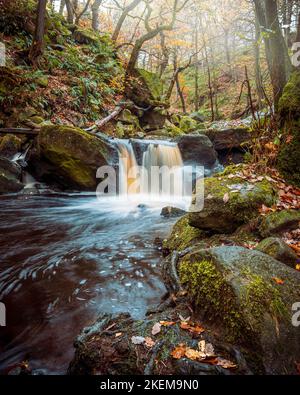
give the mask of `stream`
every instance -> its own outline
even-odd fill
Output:
[[[142,318],[149,307],[158,303],[165,290],[160,275],[161,253],[154,242],[156,237],[165,238],[176,219],[166,219],[160,216],[161,208],[167,203],[161,202],[138,207],[138,202],[130,202],[114,198],[104,198],[100,201],[93,196],[81,194],[59,197],[1,197],[2,214],[0,221],[0,250],[1,262],[0,299],[6,306],[7,326],[0,329],[0,371],[4,372],[7,368],[27,359],[32,369],[43,369],[45,373],[64,374],[73,355],[73,341],[83,327],[91,323],[102,312],[129,312],[134,318]]]

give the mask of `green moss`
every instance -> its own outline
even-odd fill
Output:
[[[182,116],[181,118],[180,116],[179,126],[180,130],[185,133],[191,132],[197,129],[198,125],[197,121],[187,116]]]
[[[248,336],[255,342],[255,334],[260,332],[264,320],[264,316],[267,312],[272,318],[288,318],[287,310],[283,302],[278,289],[268,281],[259,276],[254,274],[248,269],[243,271],[243,283],[238,293],[229,283],[225,278],[231,274],[223,271],[219,271],[213,260],[207,259],[200,260],[197,256],[189,256],[180,262],[179,271],[181,284],[186,288],[194,303],[201,311],[205,310],[210,314],[211,318],[221,321],[225,326],[228,340],[249,340]]]
[[[262,236],[266,237],[289,230],[296,229],[300,220],[300,212],[297,210],[290,210],[286,209],[288,210],[284,210],[268,214],[267,216],[263,217],[262,221],[260,225],[259,230]]]
[[[279,102],[279,111],[282,117],[287,118],[291,116],[299,118],[300,114],[300,106],[299,108],[300,100],[300,71],[296,71],[291,74],[289,81],[285,87],[281,98]]]
[[[162,82],[157,74],[149,72],[149,71],[142,69],[137,69],[138,73],[142,78],[145,82],[147,86],[150,91],[152,96],[155,101],[160,101],[163,93],[163,86]]]
[[[225,281],[223,276],[216,268],[214,263],[209,260],[192,260],[188,257],[180,262],[179,270],[180,280],[183,286],[185,286],[195,305],[199,308],[208,312],[215,319],[222,321],[225,325],[228,338],[240,338],[242,333],[245,332],[245,325],[242,321],[241,314],[235,302],[235,296],[232,289]]]
[[[174,226],[171,234],[167,240],[164,240],[163,245],[164,248],[170,251],[179,250],[179,251],[183,250],[188,247],[189,247],[198,242],[205,237],[205,232],[198,229],[190,226],[188,222],[188,216],[184,216],[178,220],[178,221]]]

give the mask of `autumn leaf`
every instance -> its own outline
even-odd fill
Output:
[[[115,334],[115,337],[119,337],[123,335],[123,333],[121,332],[119,332]]]
[[[185,321],[182,321],[180,324],[180,328],[184,330],[188,330],[190,333],[199,334],[205,331],[205,329],[199,325],[195,324],[191,324]]]
[[[271,278],[273,279],[273,282],[274,280],[276,284],[280,285],[284,284],[284,281],[282,279],[275,277]]]
[[[161,326],[165,326],[166,327],[171,326],[176,324],[175,322],[171,321],[161,321],[159,322]]]
[[[237,368],[237,365],[230,361],[219,357],[217,359],[217,365],[222,367],[226,369],[233,369]]]
[[[171,352],[171,356],[175,359],[179,359],[183,357],[184,357],[185,353],[187,348],[185,344],[182,343],[175,347],[175,349]]]
[[[295,268],[296,270],[300,271],[300,264],[297,264]]]
[[[229,200],[229,194],[226,192],[223,197],[223,202],[226,204]]]
[[[151,332],[153,336],[157,335],[161,330],[161,324],[159,323],[158,323],[154,324],[154,325]]]
[[[185,356],[190,359],[192,360],[196,360],[202,357],[201,356],[201,355],[199,351],[189,348],[187,348],[185,352]]]
[[[145,339],[145,343],[146,347],[151,348],[155,345],[155,341],[150,337],[146,337]]]

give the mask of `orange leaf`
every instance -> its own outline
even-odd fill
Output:
[[[272,278],[276,283],[276,284],[280,285],[284,284],[284,281],[283,280],[279,278],[274,277]]]
[[[186,345],[182,343],[175,347],[175,349],[171,352],[171,356],[175,359],[179,359],[182,358],[185,354],[187,348]]]
[[[161,325],[166,327],[171,326],[176,324],[176,323],[172,321],[161,321],[159,322],[160,324]]]
[[[191,333],[199,334],[205,331],[205,329],[199,325],[195,324],[190,324],[184,321],[183,320],[180,324],[180,328],[184,330],[188,330]]]
[[[300,264],[297,264],[295,268],[296,268],[296,270],[300,271]]]

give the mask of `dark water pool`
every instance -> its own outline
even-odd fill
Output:
[[[162,238],[166,236],[175,220],[160,218],[161,203],[138,207],[138,202],[106,199],[99,202],[94,196],[73,195],[61,197],[24,197],[24,196],[1,198],[0,237],[0,301],[6,304],[7,320],[6,327],[0,327],[0,371],[4,372],[11,366],[24,360],[28,360],[31,368],[45,369],[47,373],[65,373],[69,362],[73,355],[73,340],[82,328],[92,322],[100,312],[130,312],[134,318],[142,318],[149,306],[158,303],[165,289],[160,277],[161,253],[153,241],[158,237]]]

